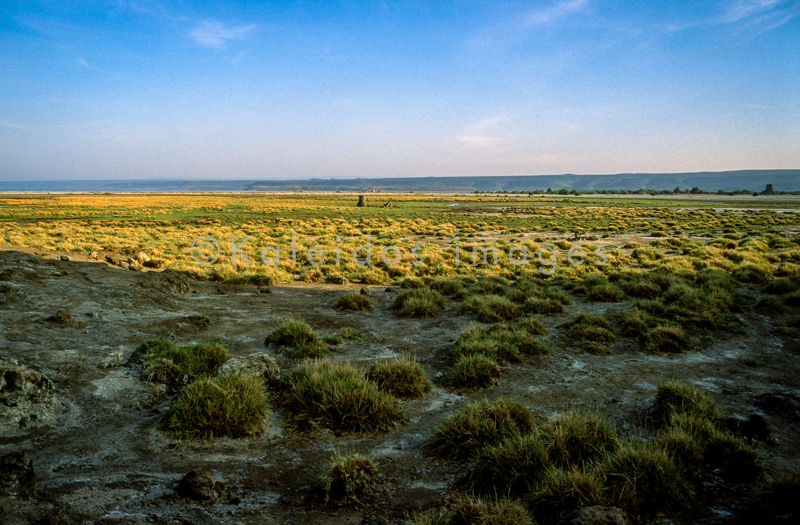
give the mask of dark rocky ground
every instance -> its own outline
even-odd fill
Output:
[[[272,411],[265,436],[258,439],[181,443],[157,428],[158,417],[171,401],[164,386],[148,383],[124,363],[140,342],[172,332],[179,344],[217,338],[235,358],[260,351],[274,355],[284,375],[295,363],[272,347],[264,348],[264,337],[287,316],[304,317],[322,336],[351,325],[368,336],[339,348],[332,357],[362,362],[412,353],[432,378],[447,371],[449,351],[456,336],[474,320],[457,313],[458,303],[450,301],[444,314],[432,319],[401,319],[389,307],[395,295],[384,286],[367,287],[376,310],[351,314],[333,309],[336,298],[355,285],[296,284],[272,287],[272,294],[259,294],[257,288],[193,281],[173,272],[132,272],[97,262],[59,260],[57,254],[0,250],[0,456],[24,451],[36,474],[35,490],[30,490],[30,480],[21,474],[0,490],[20,496],[0,496],[2,523],[161,523],[356,524],[369,517],[384,517],[392,523],[441,499],[464,465],[425,456],[422,446],[438,423],[469,400],[506,396],[519,400],[543,418],[571,407],[599,408],[623,431],[642,433],[658,381],[677,378],[707,389],[730,415],[744,419],[762,414],[772,434],[759,448],[764,464],[777,473],[800,468],[800,355],[795,342],[776,336],[774,319],[754,313],[743,314],[749,335],[716,335],[697,350],[678,357],[643,354],[633,341],[623,341],[608,355],[590,355],[581,350],[555,345],[558,329],[548,335],[554,355],[504,367],[500,385],[480,392],[455,393],[438,386],[425,400],[403,402],[406,419],[391,432],[375,435],[297,434],[284,429],[282,408]],[[315,495],[317,482],[335,449],[374,455],[385,477],[380,496],[371,507],[339,509],[324,505]],[[206,466],[218,485],[219,500],[212,505],[177,496],[176,487],[186,472]],[[606,314],[611,320],[632,303],[587,304],[577,299],[564,314],[544,317],[541,322],[552,329],[585,309]],[[726,512],[724,500],[708,521],[723,520]],[[761,366],[747,367],[743,360],[755,356]],[[25,469],[22,460],[7,469]]]

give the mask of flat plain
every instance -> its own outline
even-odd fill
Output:
[[[590,507],[613,509],[634,523],[748,523],[757,512],[765,524],[793,514],[777,499],[797,492],[800,453],[800,200],[795,196],[534,196],[447,194],[366,194],[366,206],[357,207],[357,194],[21,194],[0,196],[0,351],[4,374],[0,455],[24,452],[36,471],[36,492],[0,499],[7,523],[382,523],[559,523]],[[206,467],[213,479],[203,494],[187,495],[180,482],[185,473]],[[255,387],[225,365],[261,362]],[[204,370],[183,355],[214,362]],[[225,401],[209,401],[215,391],[227,392]]]

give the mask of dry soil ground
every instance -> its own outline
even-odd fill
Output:
[[[632,303],[588,304],[577,298],[564,314],[543,317],[554,351],[548,358],[527,358],[521,363],[504,367],[500,385],[479,392],[451,392],[439,384],[425,400],[404,402],[405,420],[389,433],[373,435],[296,434],[284,429],[282,408],[272,411],[266,436],[253,440],[220,439],[210,443],[180,443],[157,428],[158,417],[171,401],[164,389],[143,380],[123,363],[143,340],[173,333],[180,344],[218,338],[235,358],[263,350],[275,356],[284,375],[296,363],[272,347],[264,348],[264,337],[288,315],[307,319],[321,336],[350,325],[367,334],[364,339],[343,345],[332,358],[363,362],[410,353],[417,357],[431,378],[447,371],[453,341],[474,319],[457,313],[459,303],[450,301],[442,315],[431,319],[402,319],[389,307],[397,288],[382,286],[367,287],[376,310],[357,314],[333,309],[336,298],[357,285],[293,284],[273,287],[271,294],[259,294],[257,288],[189,280],[172,272],[133,272],[86,260],[61,261],[56,254],[15,248],[0,251],[0,355],[44,373],[55,386],[55,402],[39,411],[38,419],[1,427],[0,455],[24,450],[32,460],[39,483],[35,498],[0,500],[3,523],[161,523],[356,524],[368,517],[385,517],[391,524],[442,497],[464,465],[426,456],[422,447],[438,423],[470,400],[507,396],[522,402],[543,418],[571,407],[598,408],[620,428],[637,434],[646,423],[657,382],[674,377],[706,388],[730,415],[764,414],[774,439],[759,448],[768,467],[781,471],[800,468],[800,423],[797,412],[757,402],[761,399],[798,399],[800,386],[800,352],[774,334],[774,320],[756,313],[743,314],[749,335],[719,335],[694,352],[676,356],[646,355],[631,341],[624,341],[608,355],[590,355],[579,349],[557,345],[558,325],[587,310],[605,313],[610,320]],[[363,452],[375,457],[385,475],[384,492],[374,506],[359,509],[326,507],[315,495],[315,487],[334,450]],[[183,474],[198,466],[208,466],[227,489],[227,496],[217,504],[201,504],[175,496],[175,487]],[[97,366],[116,351],[124,354],[122,364],[103,369]],[[47,320],[61,308],[70,311],[72,323]],[[709,514],[709,521],[725,521],[724,505]],[[762,366],[748,368],[743,360],[755,356]]]

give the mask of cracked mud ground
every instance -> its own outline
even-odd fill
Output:
[[[720,334],[699,350],[675,357],[644,354],[633,341],[621,341],[609,355],[594,355],[555,343],[559,325],[583,310],[603,313],[611,320],[632,303],[588,304],[576,298],[563,314],[542,317],[554,352],[548,358],[530,358],[503,368],[500,385],[476,392],[452,392],[439,385],[423,400],[402,402],[406,418],[390,432],[375,435],[319,433],[310,436],[284,430],[282,408],[273,408],[265,435],[260,439],[181,443],[157,428],[158,417],[171,401],[163,388],[141,380],[136,371],[123,366],[137,345],[147,339],[172,333],[180,344],[217,338],[234,358],[265,350],[277,359],[283,376],[297,363],[271,347],[264,348],[264,337],[287,316],[306,319],[321,336],[351,325],[367,335],[334,351],[333,358],[363,363],[408,353],[415,355],[431,378],[447,371],[452,341],[475,319],[457,313],[459,303],[451,300],[443,314],[431,319],[402,319],[390,308],[394,287],[367,286],[376,310],[362,313],[342,312],[333,307],[338,296],[361,285],[292,284],[272,287],[272,294],[259,294],[257,288],[190,280],[171,271],[138,273],[87,261],[60,261],[57,255],[15,249],[0,252],[0,357],[44,374],[52,382],[52,398],[22,418],[5,417],[0,428],[0,455],[23,450],[32,459],[37,478],[36,497],[0,499],[2,523],[201,523],[318,524],[361,523],[365,517],[385,517],[390,524],[441,499],[465,465],[426,456],[422,446],[439,422],[471,400],[504,396],[521,401],[542,418],[571,407],[599,409],[619,427],[635,434],[645,424],[657,382],[676,378],[708,389],[729,415],[763,414],[775,438],[758,449],[766,466],[779,472],[800,468],[800,424],[797,413],[770,409],[757,401],[771,395],[796,400],[800,386],[800,355],[795,342],[777,337],[773,319],[752,312],[742,315],[749,335]],[[376,459],[385,477],[382,495],[372,506],[359,509],[326,507],[315,495],[315,486],[335,449],[367,453]],[[185,473],[206,465],[226,487],[225,497],[216,504],[202,504],[175,496],[175,486]],[[107,368],[97,366],[120,351],[123,359]],[[756,357],[762,365],[753,369],[742,364],[745,358]]]

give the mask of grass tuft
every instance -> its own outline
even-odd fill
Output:
[[[422,368],[413,356],[406,356],[390,361],[375,363],[371,366],[368,376],[370,380],[376,383],[380,389],[402,399],[421,399],[432,390],[432,384]]]
[[[398,398],[380,390],[376,384],[367,380],[364,371],[348,363],[325,360],[304,361],[291,371],[287,379],[289,386],[286,396],[286,404],[291,412],[289,422],[296,426],[314,422],[336,429],[347,431],[387,431],[403,416]]]
[[[469,389],[484,388],[492,386],[500,377],[500,368],[495,359],[492,357],[482,353],[470,355],[461,355],[453,365],[449,382],[452,387]]]
[[[374,460],[360,454],[343,455],[336,450],[326,473],[320,479],[325,495],[325,504],[334,501],[341,505],[352,504],[363,505],[375,495],[375,484],[380,475],[379,470]]]
[[[466,404],[463,410],[445,419],[436,430],[426,446],[430,451],[436,455],[452,459],[465,459],[471,457],[482,446],[495,445],[505,438],[530,433],[535,427],[535,421],[529,410],[519,403],[508,399],[501,398],[490,402],[486,400]]]
[[[336,308],[357,311],[369,311],[373,310],[373,306],[370,297],[356,292],[352,292],[343,295],[338,298],[336,302]]]
[[[239,438],[260,436],[264,431],[264,420],[269,409],[263,380],[258,376],[230,373],[212,377],[204,377],[197,379],[186,387],[178,398],[165,413],[162,419],[162,424],[164,428],[176,434],[179,439],[209,439],[219,436],[227,436]]]
[[[396,297],[392,307],[399,311],[400,315],[407,317],[435,317],[445,308],[445,301],[442,295],[438,292],[429,288],[415,288],[403,291]]]

